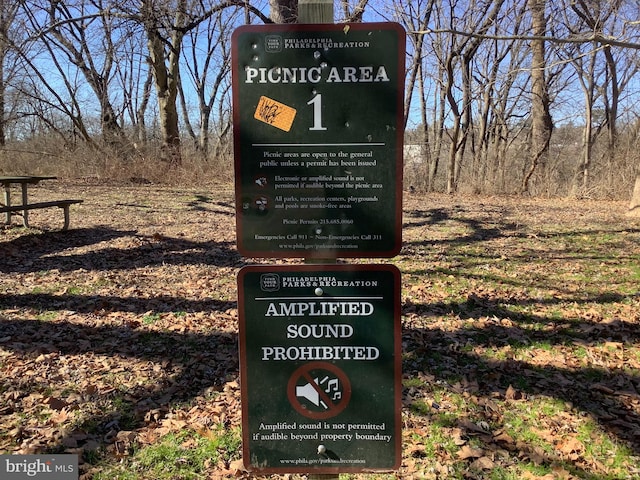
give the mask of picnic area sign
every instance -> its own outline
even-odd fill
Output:
[[[335,473],[398,469],[401,461],[401,371],[400,272],[392,265],[325,265],[245,266],[238,275],[241,390],[243,394],[243,457],[248,470],[263,473]]]
[[[352,24],[325,24],[249,25],[238,28],[232,36],[234,141],[238,250],[242,255],[252,257],[309,257],[324,258],[351,257],[388,257],[396,255],[401,247],[401,202],[405,33],[397,23],[356,23]]]

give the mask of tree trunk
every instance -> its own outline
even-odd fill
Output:
[[[154,74],[159,112],[162,141],[161,149],[162,153],[162,159],[173,165],[181,165],[180,138],[178,125],[177,98],[177,85],[178,55],[172,52],[169,57],[169,69],[164,62],[164,42],[156,32],[148,32],[149,36],[148,40],[151,64]]]
[[[275,23],[294,23],[297,21],[298,13],[298,0],[269,0],[270,10],[270,18]]]
[[[427,167],[427,176],[426,183],[424,184],[425,190],[431,193],[437,172],[438,162],[436,156],[435,163],[431,153],[431,146],[427,116],[427,109],[423,71],[422,70],[422,66],[420,66],[418,79],[420,96],[421,132],[421,156]]]
[[[4,147],[6,142],[6,124],[7,120],[5,111],[6,107],[6,103],[7,87],[5,81],[5,62],[7,58],[10,44],[9,37],[10,26],[14,20],[17,6],[11,6],[9,1],[0,0],[0,147]]]
[[[5,116],[6,102],[5,100],[6,96],[6,88],[4,80],[4,60],[5,56],[4,41],[0,39],[0,147],[4,147],[6,143],[6,135],[5,130],[6,114]]]
[[[521,193],[528,192],[531,178],[540,165],[545,165],[548,158],[549,146],[553,125],[549,109],[549,98],[545,72],[545,41],[538,38],[544,37],[546,33],[545,0],[528,0],[532,18],[532,35],[537,38],[531,41],[532,58],[531,71],[531,118],[532,122],[530,160],[528,171],[522,180]]]
[[[154,19],[153,5],[149,1],[145,0],[143,6],[148,47],[151,67],[154,77],[158,103],[162,141],[161,150],[161,158],[174,166],[182,164],[181,145],[177,106],[178,84],[180,78],[179,69],[179,63],[182,41],[184,34],[180,28],[174,28],[170,37],[164,39]],[[184,8],[177,8],[175,16],[174,27],[182,27],[185,21]],[[168,55],[165,55],[165,49],[168,50]]]
[[[636,217],[640,217],[640,173],[636,178],[633,192],[631,201],[629,206],[628,215]]]

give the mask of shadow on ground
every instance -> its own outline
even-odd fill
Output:
[[[404,375],[412,376],[422,372],[445,384],[452,384],[463,378],[474,381],[473,394],[488,406],[496,392],[503,393],[515,385],[524,396],[544,395],[567,402],[577,411],[594,419],[612,435],[629,445],[635,455],[640,455],[640,417],[634,408],[640,398],[640,377],[623,369],[564,367],[558,364],[542,366],[512,358],[501,361],[485,359],[473,353],[476,347],[520,346],[537,342],[547,342],[553,345],[602,344],[609,342],[636,342],[640,337],[640,326],[622,319],[604,324],[582,318],[548,318],[517,313],[503,305],[513,303],[513,299],[485,298],[471,293],[465,302],[403,302]],[[97,355],[122,358],[125,366],[128,358],[146,360],[160,366],[157,384],[128,391],[119,410],[99,412],[67,433],[67,437],[91,430],[94,440],[106,445],[110,440],[109,431],[126,417],[128,430],[143,426],[151,411],[167,411],[211,388],[218,388],[238,375],[237,333],[225,331],[213,331],[204,334],[148,331],[139,323],[116,325],[86,325],[63,321],[50,322],[12,315],[0,319],[0,347],[28,362],[48,354],[80,356]],[[240,267],[244,263],[232,244],[140,235],[134,232],[97,228],[57,233],[25,235],[0,245],[2,256],[0,271],[4,273],[26,273],[56,269],[60,271],[130,269],[142,266],[185,264]],[[135,313],[141,315],[150,312],[227,312],[235,303],[216,300],[195,300],[159,295],[149,299],[114,295],[54,295],[39,293],[5,293],[0,296],[0,309],[11,311],[31,308],[52,311],[69,311],[90,316],[98,311]],[[22,397],[51,388],[52,378],[28,379],[4,379],[3,392],[10,391],[13,401],[2,405],[1,415],[13,414]],[[463,220],[472,232],[450,242],[469,243],[518,233],[517,225],[503,224],[487,228],[481,221]],[[445,208],[411,212],[406,227],[429,225],[434,227],[453,216]],[[431,317],[462,314],[471,321],[468,328],[451,332],[425,327]],[[574,302],[616,303],[631,300],[629,295],[606,293],[599,297],[576,296]],[[419,240],[406,243],[403,254],[407,255],[439,243]],[[86,393],[82,401],[101,403],[100,391]],[[522,327],[533,323],[546,325],[546,330],[536,332]],[[49,450],[63,449],[68,441],[61,437]],[[109,243],[126,239],[124,248],[115,248]],[[91,245],[103,247],[81,253],[77,249]],[[489,424],[497,422],[487,407],[486,418]],[[451,268],[450,275],[460,276],[466,274]],[[581,472],[583,478],[595,478],[587,472]],[[484,321],[474,326],[473,319]],[[519,300],[534,303],[539,300]]]

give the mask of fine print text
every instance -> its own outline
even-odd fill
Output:
[[[387,423],[342,423],[323,420],[309,423],[297,422],[260,423],[260,431],[253,434],[253,441],[280,441],[284,440],[299,441],[311,440],[321,442],[345,441],[349,442],[356,441],[390,442],[393,436],[387,433]]]

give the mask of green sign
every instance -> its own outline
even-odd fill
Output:
[[[235,31],[232,38],[233,60],[233,107],[238,251],[248,257],[385,257],[397,254],[401,246],[401,201],[405,32],[397,23],[359,23],[349,24],[244,26]]]
[[[400,273],[394,265],[296,265],[292,266],[250,266],[242,268],[238,276],[239,300],[240,364],[243,423],[243,456],[247,469],[263,473],[335,473],[398,469],[401,461],[401,397]]]

